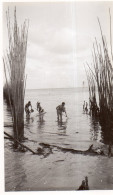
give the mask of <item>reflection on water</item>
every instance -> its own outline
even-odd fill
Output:
[[[38,133],[42,130],[46,132],[55,133],[61,133],[67,134],[74,137],[75,133],[73,132],[75,132],[79,133],[85,137],[90,138],[90,140],[95,141],[100,141],[104,143],[109,144],[109,142],[113,142],[112,137],[113,137],[112,132],[112,128],[101,123],[101,125],[100,126],[99,118],[94,116],[90,117],[89,115],[82,113],[82,109],[83,101],[88,99],[88,91],[82,92],[82,90],[78,90],[77,92],[73,90],[66,89],[64,90],[40,90],[40,99],[47,113],[46,115],[37,117],[35,116],[36,114],[34,110],[35,115],[31,115],[30,119],[25,117],[25,132],[29,131],[29,132],[33,134]],[[57,121],[55,125],[54,121],[56,121],[56,107],[63,99],[66,103],[66,107],[69,118],[63,120],[65,121],[61,122]],[[39,96],[39,91],[37,90],[31,90],[27,91],[26,92],[25,102],[27,102],[27,100],[30,96],[31,100],[33,108],[36,106],[35,97]],[[10,108],[6,106],[5,101],[4,103],[4,109],[5,121],[11,121],[11,119]],[[74,139],[76,140],[77,135]],[[36,133],[36,129],[38,130]]]
[[[43,119],[44,120],[41,119],[40,121],[40,117],[38,121],[37,120],[37,125],[38,129],[41,129],[39,130],[44,129],[45,124],[45,120]]]
[[[100,123],[99,118],[94,116],[90,117],[90,116],[86,114],[82,114],[82,107],[84,100],[87,100],[89,95],[87,90],[83,93],[81,89],[77,91],[73,89],[68,89],[58,90],[54,89],[56,90],[39,90],[41,91],[36,90],[26,91],[25,103],[30,98],[33,108],[35,108],[36,104],[35,98],[40,95],[40,99],[47,113],[46,115],[37,117],[36,116],[31,114],[31,115],[30,119],[25,117],[25,132],[29,131],[29,132],[33,134],[38,133],[42,130],[46,132],[55,133],[61,133],[67,134],[74,137],[75,135],[74,131],[75,132],[77,132],[80,140],[81,137],[79,135],[80,134],[88,139],[92,140],[93,141],[100,141],[106,144],[109,144],[109,142],[113,142],[112,138],[113,136],[113,131],[111,127],[107,126],[105,126],[102,122],[100,126]],[[63,99],[66,103],[66,107],[68,115],[70,118],[68,120],[68,118],[62,122],[57,121],[56,125],[53,121],[56,121],[56,107],[59,103],[63,101]],[[11,121],[11,119],[10,108],[6,106],[5,101],[4,104],[4,110],[5,120],[6,122]],[[76,140],[77,135],[74,139]],[[34,114],[36,114],[35,112],[34,110]]]
[[[105,127],[104,125],[100,125],[99,118],[93,117],[87,114],[82,114],[82,106],[84,100],[88,100],[88,95],[89,97],[88,91],[84,91],[84,97],[81,89],[77,91],[73,89],[65,89],[59,90],[51,90],[50,91],[46,90],[30,90],[26,92],[25,103],[30,99],[32,103],[33,108],[37,107],[36,106],[37,96],[41,101],[44,106],[44,110],[48,112],[44,115],[43,119],[39,117],[36,117],[36,111],[32,114],[30,119],[25,117],[25,126],[24,130],[25,134],[29,141],[25,141],[31,149],[36,150],[38,144],[42,142],[43,143],[47,143],[53,145],[64,147],[67,145],[73,149],[83,150],[88,148],[90,143],[100,141],[106,144],[112,140],[113,136],[109,127]],[[8,144],[5,145],[8,150],[8,153],[6,149],[5,161],[7,162],[5,166],[6,184],[6,189],[14,189],[7,183],[10,181],[12,182],[8,175],[14,174],[13,183],[16,190],[25,189],[23,186],[27,183],[33,179],[32,176],[39,173],[41,178],[43,173],[44,175],[43,168],[47,165],[46,161],[41,161],[39,161],[39,164],[32,158],[34,157],[29,158],[29,153],[22,154],[13,152],[9,153],[10,149]],[[66,110],[69,117],[67,119],[64,117],[62,122],[56,121],[57,117],[56,112],[56,106],[60,104],[62,101],[66,101]],[[87,170],[83,168],[83,163],[91,173],[92,171],[92,167],[89,162],[87,163],[87,157],[83,157],[83,159],[86,159],[86,164],[79,161],[75,168],[80,170],[80,162],[81,164],[81,174],[84,173],[84,169],[87,173]],[[4,108],[5,122],[11,122],[11,115],[9,110],[4,103]],[[37,171],[34,169],[34,165],[38,169],[36,165],[40,165],[40,170],[42,171]],[[92,165],[94,165],[94,158],[97,162],[97,158],[93,156]],[[107,168],[105,163],[105,168],[103,164],[103,170]],[[101,162],[97,167],[102,167]],[[9,128],[5,130],[10,133]],[[31,180],[28,178],[31,173]],[[50,155],[50,161],[52,161],[52,157]],[[36,159],[40,160],[40,156]],[[28,169],[26,174],[26,166]],[[36,176],[38,183],[38,177]],[[45,162],[44,166],[42,164]],[[44,171],[49,171],[45,169]],[[71,171],[74,173],[74,170]],[[28,159],[26,159],[28,155]]]
[[[33,117],[31,118],[26,118],[25,121],[25,128],[23,129],[27,129],[30,130],[33,126],[34,118]]]
[[[34,117],[28,118],[27,116],[26,118],[26,125],[30,125],[29,124],[34,122]]]
[[[97,117],[93,116],[91,117],[90,118],[90,126],[91,140],[94,141],[100,141],[101,137],[100,139],[100,131],[101,127],[100,129],[99,119]]]
[[[99,141],[105,144],[109,144],[112,143],[113,145],[113,127],[110,126],[108,122],[108,124],[105,124],[103,120],[103,123],[101,120],[101,123],[99,117],[92,116],[91,118],[90,116],[90,126],[91,140],[95,141]]]
[[[66,121],[57,121],[58,128],[59,127],[61,128],[64,129],[62,128],[66,129],[67,128],[67,124],[68,120],[67,118]]]
[[[58,121],[57,122],[58,130],[58,134],[61,135],[66,135],[67,124],[68,120],[66,118],[66,121],[60,121],[62,122]]]
[[[111,144],[109,143],[113,144],[113,128],[108,125],[106,125],[102,124],[101,128],[101,132],[102,142],[106,144]]]

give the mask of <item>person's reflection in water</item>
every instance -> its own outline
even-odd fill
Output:
[[[26,119],[26,123],[29,124],[34,122],[34,117],[28,118],[27,116]]]
[[[39,120],[40,122],[44,122],[43,115],[43,114],[39,116]]]
[[[57,126],[58,124],[58,129],[60,133],[66,134],[67,124],[68,119],[67,118],[65,122],[58,121]]]
[[[42,121],[42,117],[40,121],[40,116],[38,122],[37,120],[38,124],[38,129],[43,129],[45,125],[45,120],[43,119]]]
[[[32,129],[34,128],[32,128],[34,124],[33,125],[34,119],[34,117],[30,118],[26,118],[24,126],[27,131],[26,130],[26,134],[28,130],[30,133],[32,133]],[[30,129],[31,129],[31,130],[30,131]]]

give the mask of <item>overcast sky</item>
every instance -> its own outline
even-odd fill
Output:
[[[100,33],[99,26],[97,20],[97,15],[100,19],[101,24],[109,44],[109,8],[111,9],[112,17],[113,22],[113,2],[56,2],[50,3],[52,2],[44,3],[38,2],[36,3],[3,3],[3,45],[4,52],[8,46],[6,22],[6,17],[5,13],[9,6],[11,20],[13,21],[14,6],[16,6],[17,12],[17,19],[20,26],[27,17],[30,21],[29,25],[28,42],[26,61],[27,87],[32,89],[41,88],[52,88],[75,87],[81,87],[85,80],[85,86],[87,85],[87,81],[84,68],[84,64],[86,61],[90,63],[91,61],[91,57],[92,45],[96,36],[100,42]]]

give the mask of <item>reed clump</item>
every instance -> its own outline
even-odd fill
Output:
[[[9,11],[9,8],[6,13],[7,23],[8,34],[9,48],[7,52],[6,50],[6,55],[4,55],[3,61],[4,67],[4,71],[6,82],[4,90],[4,95],[7,96],[11,110],[13,125],[14,136],[16,139],[21,141],[24,137],[24,106],[25,86],[26,81],[25,77],[25,73],[26,55],[27,48],[28,30],[28,21],[25,21],[21,27],[20,29],[17,23],[16,12],[16,7],[14,10],[14,24],[11,26]]]
[[[88,70],[87,68],[86,72],[88,80],[89,90],[89,95],[94,105],[94,100],[97,104],[96,98],[97,99],[95,91],[95,89],[97,89],[98,95],[98,102],[100,119],[105,123],[109,123],[113,125],[111,122],[113,117],[113,62],[112,43],[111,23],[111,14],[110,16],[110,51],[109,51],[107,43],[106,38],[103,34],[103,33],[99,19],[98,20],[99,25],[100,29],[102,43],[101,44],[97,42],[97,40],[95,37],[95,41],[93,45],[93,50],[92,54],[93,62],[93,66],[92,66],[87,63]],[[109,13],[110,15],[110,10]]]
[[[11,105],[13,105],[13,102],[11,92],[11,88],[9,84],[9,92],[8,94],[8,89],[6,85],[6,83],[3,88],[3,97],[9,107],[11,102]],[[10,99],[9,101],[9,97],[10,95]]]

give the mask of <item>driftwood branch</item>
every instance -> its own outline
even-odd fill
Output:
[[[8,134],[9,133],[4,132],[5,136],[6,135],[14,141],[18,143],[20,145],[28,150],[34,154],[38,154],[36,153],[28,147],[21,143],[15,138]]]
[[[97,153],[93,148],[93,144],[90,146],[89,146],[88,150],[83,151],[81,150],[77,150],[69,148],[64,148],[54,145],[52,145],[44,143],[40,143],[39,145],[40,145],[44,148],[42,149],[47,148],[54,148],[55,147],[61,151],[65,153],[65,152],[69,152],[75,154],[91,155],[95,156],[96,155],[105,155],[103,151],[100,152],[102,153]]]

